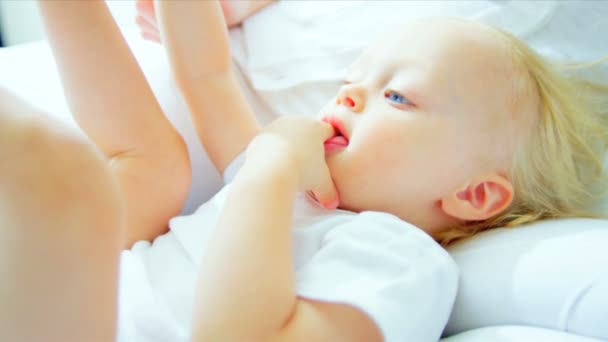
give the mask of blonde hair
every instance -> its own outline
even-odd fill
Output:
[[[436,237],[443,246],[491,228],[517,226],[534,222],[541,219],[575,217],[598,217],[599,215],[591,210],[592,206],[607,189],[603,163],[604,153],[608,144],[608,87],[587,81],[578,75],[567,75],[585,68],[589,68],[608,60],[605,58],[594,63],[577,67],[550,64],[534,52],[524,43],[510,34],[496,29],[511,53],[514,63],[522,67],[529,83],[527,88],[538,93],[539,104],[537,121],[524,145],[515,152],[509,177],[515,189],[513,202],[504,212],[495,217],[483,221],[469,222],[445,231]]]

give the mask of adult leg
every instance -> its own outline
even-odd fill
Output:
[[[118,188],[101,153],[82,136],[56,123],[0,88],[0,280],[0,341],[74,341],[113,340],[115,335],[118,265],[124,219]]]

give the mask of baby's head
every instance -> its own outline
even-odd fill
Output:
[[[357,211],[374,210],[392,213],[421,228],[444,243],[493,227],[521,224],[542,218],[581,215],[591,197],[587,191],[594,175],[601,173],[601,155],[605,142],[604,128],[575,94],[575,88],[514,37],[483,24],[457,19],[441,18],[417,22],[387,34],[363,53],[351,67],[335,99],[321,110],[322,118],[333,124],[344,137],[331,138],[326,144],[326,159],[340,197],[341,208]]]

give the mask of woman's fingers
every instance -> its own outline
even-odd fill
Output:
[[[159,32],[157,27],[149,22],[147,19],[140,15],[137,15],[136,20],[136,24],[138,25],[142,32],[151,33],[157,33]]]
[[[162,43],[159,35],[150,34],[146,32],[142,32],[142,36],[144,39],[152,41],[160,44]]]
[[[144,38],[145,39],[153,41],[160,43],[160,35],[158,29],[154,26],[149,23],[146,19],[141,16],[138,15],[136,18],[136,22],[140,29],[141,33],[141,34]]]
[[[138,16],[142,16],[147,21],[154,24],[155,27],[157,23],[153,0],[137,0],[136,3],[136,8]]]
[[[136,23],[139,27],[143,38],[149,40],[150,40],[161,44],[160,33],[158,29],[158,25],[154,9],[154,5],[152,0],[137,0],[136,4],[137,14],[136,19]]]

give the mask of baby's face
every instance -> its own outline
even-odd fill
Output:
[[[367,49],[349,69],[345,82],[334,99],[323,108],[320,114],[322,118],[341,130],[345,138],[335,137],[326,142],[326,159],[340,196],[341,208],[355,211],[374,210],[391,213],[432,233],[449,224],[455,220],[441,210],[441,201],[444,196],[460,189],[473,177],[487,171],[497,171],[508,174],[513,149],[521,130],[520,107],[531,106],[532,102],[525,99],[513,100],[513,78],[517,76],[505,48],[497,42],[496,33],[483,25],[452,19],[432,19],[391,32]]]

